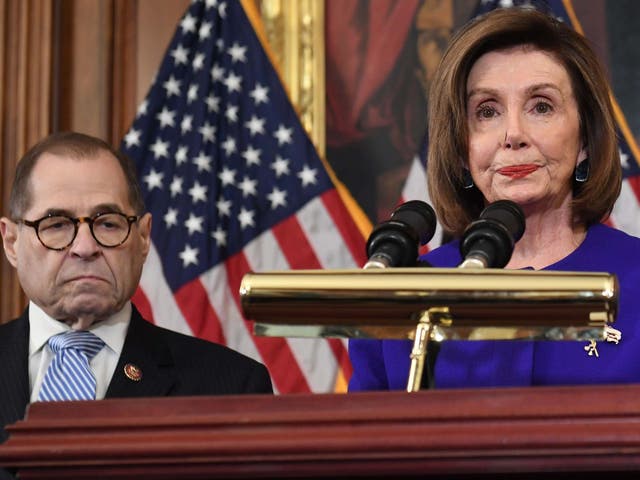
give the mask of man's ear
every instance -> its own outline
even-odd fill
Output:
[[[151,241],[151,236],[152,218],[151,214],[147,212],[138,220],[138,228],[139,234],[141,238],[142,244],[142,253],[145,259],[150,249]]]
[[[3,244],[6,257],[13,267],[17,266],[16,244],[17,238],[17,224],[13,222],[6,217],[2,217],[0,220],[0,233],[2,236]]]

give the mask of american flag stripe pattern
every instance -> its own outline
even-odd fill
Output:
[[[267,364],[277,393],[333,392],[338,379],[347,379],[351,372],[345,342],[338,340],[255,337],[251,322],[243,317],[239,297],[240,283],[246,272],[308,268],[357,268],[365,262],[365,238],[332,181],[329,172],[305,132],[240,1],[230,0],[195,0],[183,16],[149,92],[120,148],[136,161],[147,207],[153,216],[152,246],[134,302],[144,315],[158,325],[224,344]]]

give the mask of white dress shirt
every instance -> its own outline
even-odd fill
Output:
[[[131,303],[127,302],[123,309],[110,317],[106,320],[91,326],[89,330],[103,341],[105,345],[90,362],[90,367],[96,379],[96,399],[103,399],[120,357],[130,320],[132,308]],[[50,337],[71,330],[67,324],[50,317],[40,308],[31,301],[29,307],[30,338],[29,343],[29,367],[30,397],[32,402],[36,401],[45,374],[54,355],[47,342]]]

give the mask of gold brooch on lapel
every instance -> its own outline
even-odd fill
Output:
[[[142,376],[142,372],[140,368],[133,364],[129,363],[124,366],[124,372],[127,377],[131,380],[136,382],[141,380]]]
[[[607,325],[605,328],[605,340],[606,342],[618,344],[620,342],[622,335],[621,331]],[[597,344],[595,340],[591,340],[589,344],[584,347],[584,350],[587,352],[588,356],[600,357],[597,349]]]

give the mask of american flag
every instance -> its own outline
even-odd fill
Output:
[[[619,149],[623,175],[623,179],[621,193],[606,223],[635,236],[640,237],[640,152],[633,135],[627,124],[625,117],[612,92],[612,98],[618,127]],[[475,13],[477,15],[484,13],[496,8],[523,7],[536,8],[547,13],[572,26],[577,32],[584,33],[570,1],[556,0],[481,0]],[[402,202],[417,199],[429,202],[429,195],[426,184],[426,145],[422,152],[414,158],[413,163],[402,193]],[[438,229],[433,239],[422,252],[437,246],[441,238],[441,230]]]
[[[147,208],[153,214],[152,246],[134,302],[147,318],[165,327],[227,345],[267,364],[277,392],[329,392],[351,375],[345,343],[338,340],[254,337],[251,323],[243,318],[239,303],[239,285],[244,274],[250,271],[281,270],[305,268],[358,268],[365,260],[365,238],[305,132],[241,3],[234,0],[195,0],[183,16],[149,92],[120,148],[136,161]]]

